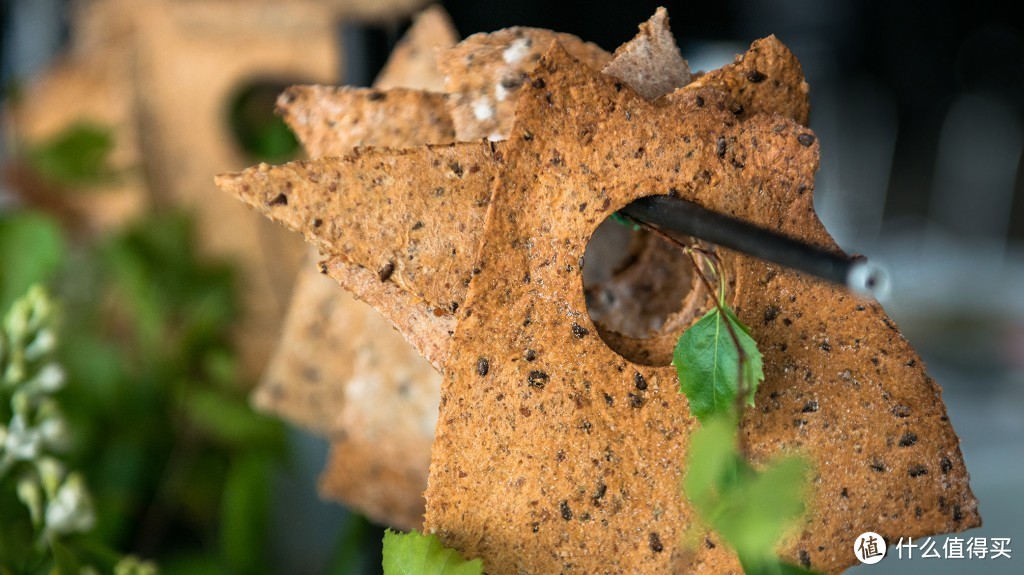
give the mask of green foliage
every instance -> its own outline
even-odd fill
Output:
[[[227,473],[221,507],[221,520],[223,524],[220,536],[222,554],[230,571],[236,573],[258,573],[266,558],[256,551],[265,546],[264,536],[267,531],[268,511],[266,504],[270,491],[270,471],[272,467],[267,455],[247,453],[232,462]]]
[[[339,533],[335,544],[331,561],[327,571],[331,575],[350,575],[368,572],[371,554],[363,552],[368,545],[372,545],[378,538],[374,535],[375,530],[371,524],[365,517],[355,514],[349,514]]]
[[[252,412],[247,399],[248,386],[240,377],[230,332],[240,316],[234,269],[199,256],[190,219],[182,214],[150,216],[89,246],[66,246],[55,223],[42,215],[20,214],[0,219],[0,299],[11,300],[30,283],[44,281],[56,287],[63,312],[61,344],[55,351],[70,383],[52,396],[66,423],[62,459],[90,489],[95,525],[90,532],[59,540],[59,546],[23,554],[36,546],[32,517],[45,517],[46,495],[41,490],[40,511],[30,512],[31,489],[0,483],[0,573],[57,573],[75,567],[70,560],[104,573],[154,573],[155,563],[124,556],[125,551],[157,561],[164,573],[259,573],[268,571],[266,535],[272,473],[285,457],[284,429],[279,421]]]
[[[744,404],[752,406],[758,382],[764,379],[762,357],[747,327],[741,322],[723,301],[713,308],[682,334],[675,347],[673,359],[679,378],[680,392],[686,394],[692,414],[703,422],[714,416],[731,412],[736,404],[737,395],[743,388],[745,397]],[[741,352],[744,359],[740,362]]]
[[[280,116],[274,113],[276,98],[289,84],[270,81],[258,81],[242,88],[232,101],[228,110],[228,121],[237,145],[253,159],[274,163],[281,163],[294,157],[299,150],[299,142]]]
[[[49,139],[39,142],[25,150],[24,157],[28,164],[38,175],[55,184],[65,186],[92,185],[109,181],[113,178],[114,172],[109,165],[109,157],[114,147],[114,138],[111,129],[86,122],[80,122],[72,125]]]
[[[456,551],[444,547],[435,534],[425,535],[415,530],[409,533],[397,533],[387,529],[384,536],[383,549],[383,569],[385,575],[480,575],[484,572],[481,558],[467,561]]]
[[[100,533],[113,546],[135,550],[149,557],[180,556],[203,549],[217,551],[213,560],[224,571],[255,574],[266,570],[265,542],[271,471],[285,453],[284,429],[278,421],[253,412],[246,401],[247,387],[239,380],[230,330],[239,317],[234,271],[224,264],[208,262],[199,256],[190,219],[179,214],[150,217],[101,243],[91,256],[91,278],[80,267],[67,308],[75,310],[74,323],[80,327],[66,345],[68,367],[91,377],[82,394],[66,398],[83,407],[76,411],[76,436],[81,438],[79,455],[92,463]],[[100,308],[90,302],[109,302]]]
[[[758,573],[779,573],[783,566],[775,557],[775,547],[786,532],[799,523],[803,514],[809,465],[804,459],[795,456],[778,459],[759,471],[750,466],[736,448],[736,421],[727,416],[709,418],[692,436],[684,491],[700,517],[736,551],[747,575]]]
[[[64,457],[67,441],[67,425],[61,409],[53,397],[66,382],[64,370],[53,358],[57,345],[55,309],[47,294],[38,286],[34,286],[22,297],[16,300],[4,316],[0,330],[0,515],[6,520],[0,533],[0,565],[19,564],[51,565],[59,573],[78,574],[79,561],[74,550],[65,546],[64,539],[73,534],[90,532],[95,523],[92,500],[82,475],[76,471],[69,471]],[[28,510],[28,518],[16,508],[19,501]]]
[[[780,458],[758,470],[748,463],[738,445],[737,428],[746,406],[753,406],[758,383],[764,379],[762,356],[747,326],[741,322],[720,293],[715,307],[681,335],[674,350],[673,361],[678,373],[681,393],[687,394],[691,414],[701,421],[702,427],[690,436],[689,458],[683,489],[704,525],[717,533],[735,550],[746,575],[795,575],[812,573],[800,567],[780,561],[774,552],[783,536],[802,520],[810,466],[806,460],[798,456]],[[714,275],[722,281],[720,271],[713,269]]]
[[[9,308],[15,299],[26,293],[30,286],[48,281],[61,263],[66,246],[58,225],[50,219],[38,214],[26,213],[0,215],[0,313]]]

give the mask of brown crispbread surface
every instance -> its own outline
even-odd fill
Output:
[[[450,47],[458,42],[458,34],[448,15],[440,5],[432,5],[417,15],[414,20],[413,24],[391,52],[385,65],[374,82],[374,87],[381,90],[396,88],[418,89],[431,92],[443,92],[443,78],[439,72],[436,54],[436,50]]]
[[[487,138],[494,140],[504,139],[512,127],[518,94],[529,73],[552,41],[557,41],[574,56],[599,70],[609,61],[610,55],[598,46],[570,35],[537,28],[513,27],[490,33],[481,33],[470,36],[452,48],[441,52],[438,59],[439,67],[445,78],[445,90],[449,95],[450,109],[459,141],[468,141]]]
[[[737,56],[734,63],[694,78],[688,88],[711,88],[726,93],[726,106],[742,120],[757,114],[779,113],[804,125],[808,123],[809,113],[808,86],[803,76],[802,69],[795,55],[773,35],[754,41],[746,53]],[[672,101],[678,95],[668,94],[665,99]],[[686,97],[680,93],[678,97]]]
[[[689,66],[681,55],[670,30],[667,10],[660,6],[649,20],[640,25],[638,34],[634,39],[619,47],[615,52],[610,62],[601,70],[605,74],[623,80],[645,99],[652,100],[688,84],[691,79]]]
[[[278,111],[298,137],[311,157],[336,156],[348,154],[357,146],[373,145],[412,146],[430,143],[448,143],[454,141],[454,129],[446,108],[444,95],[416,90],[396,88],[385,91],[374,88],[311,86],[291,86],[278,98]]]
[[[535,70],[522,97],[485,228],[480,260],[452,345],[432,461],[425,526],[468,556],[482,556],[493,573],[738,571],[738,565],[723,545],[686,551],[677,545],[694,518],[680,491],[688,433],[694,426],[672,368],[634,365],[613,353],[599,338],[587,314],[576,264],[593,229],[615,210],[637,197],[673,191],[686,199],[837,251],[814,213],[811,198],[818,151],[812,132],[788,119],[758,115],[741,122],[724,106],[727,96],[711,89],[691,89],[669,105],[655,106],[554,48]],[[816,476],[806,527],[782,552],[788,561],[835,573],[855,562],[850,550],[857,534],[870,529],[891,538],[967,528],[979,522],[959,449],[937,390],[916,355],[878,306],[857,300],[840,289],[726,250],[719,250],[734,290],[731,303],[765,351],[766,379],[742,428],[755,461],[798,448],[815,462]],[[899,438],[909,431],[917,435],[915,444],[901,448]],[[523,358],[526,348],[536,350],[533,362]]]
[[[495,150],[501,146],[496,143],[489,145],[461,144],[395,150],[386,148],[357,150],[347,157],[329,157],[272,167],[263,163],[238,174],[218,175],[217,184],[274,220],[300,232],[323,252],[343,255],[347,261],[377,272],[380,282],[390,281],[445,313],[453,312],[462,301],[474,267],[475,249],[496,171]]]
[[[757,41],[737,62],[651,102],[629,87],[645,88],[644,75],[630,82],[602,75],[552,41],[519,84],[519,99],[508,141],[435,146],[411,150],[375,149],[272,169],[261,167],[221,178],[220,185],[286,225],[304,232],[332,255],[323,268],[332,275],[351,270],[349,286],[388,315],[400,330],[445,371],[427,495],[426,527],[468,557],[483,557],[488,573],[606,572],[611,573],[740,573],[738,562],[714,532],[694,536],[694,516],[680,490],[693,421],[673,369],[656,357],[647,366],[630,362],[608,348],[588,314],[581,281],[582,254],[594,229],[612,213],[639,196],[669,193],[837,252],[838,248],[814,214],[812,196],[819,149],[815,134],[807,128],[807,90],[797,59],[774,37]],[[956,437],[946,417],[939,390],[883,308],[829,284],[720,248],[729,301],[764,352],[765,380],[741,427],[753,464],[798,449],[815,464],[807,521],[779,550],[785,559],[829,574],[854,564],[853,539],[866,530],[894,539],[966,529],[980,523]],[[460,137],[459,113],[477,101],[471,98],[449,109]],[[448,201],[429,198],[441,181]]]

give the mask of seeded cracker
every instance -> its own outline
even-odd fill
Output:
[[[607,349],[587,315],[577,263],[594,228],[613,211],[639,196],[673,190],[688,200],[838,251],[814,214],[811,195],[818,148],[813,133],[785,116],[806,120],[806,89],[796,61],[775,39],[759,40],[739,62],[650,104],[620,82],[592,71],[555,47],[524,84],[515,129],[505,145],[455,145],[444,158],[464,161],[491,156],[494,190],[468,295],[455,311],[459,322],[448,360],[430,478],[426,526],[468,556],[483,556],[489,572],[737,572],[738,564],[714,533],[707,535],[714,547],[687,548],[678,543],[693,517],[679,493],[688,432],[694,426],[672,368],[633,365]],[[881,308],[821,282],[721,249],[726,276],[734,280],[729,300],[765,352],[766,379],[742,428],[755,460],[798,447],[815,462],[817,476],[807,526],[783,547],[787,560],[835,573],[850,565],[853,537],[869,528],[889,538],[958,530],[980,523],[959,449],[934,382],[925,374],[922,363]],[[345,181],[369,181],[414,171],[424,181],[444,176],[451,167],[424,160],[442,151],[435,146],[411,162],[407,152],[367,151],[342,162],[353,169]],[[263,186],[247,200],[295,226],[302,222],[269,205],[288,181],[297,186],[306,173],[292,168],[273,187],[263,182],[265,169],[221,181],[238,194],[243,181]],[[758,113],[774,106],[790,112],[774,116]],[[319,164],[324,174],[340,166]],[[917,441],[901,441],[910,432]]]
[[[384,67],[374,83],[374,87],[381,90],[393,88],[403,88],[418,89],[430,92],[443,92],[443,78],[439,72],[436,51],[449,48],[458,42],[458,35],[446,12],[440,6],[434,5],[417,15],[414,23],[392,51]]]
[[[650,101],[689,83],[691,78],[689,66],[680,54],[668,24],[668,14],[664,7],[659,7],[651,19],[640,25],[640,32],[634,39],[620,47],[615,53],[611,62],[603,69],[603,73],[624,81],[636,90],[638,94]]]
[[[518,95],[528,74],[553,40],[559,41],[570,53],[598,70],[611,58],[605,51],[593,44],[585,42],[574,36],[536,28],[514,27],[495,32],[475,34],[467,38],[452,49],[442,52],[439,57],[439,68],[444,75],[445,91],[450,95],[451,111],[459,141],[468,141],[486,138],[493,140],[504,139],[511,129]]]
[[[315,249],[298,275],[282,336],[255,398],[256,404],[331,439],[332,448],[328,466],[320,480],[321,493],[363,513],[377,522],[404,529],[421,527],[430,447],[436,418],[440,376],[391,326],[388,317],[413,326],[408,317],[381,314],[353,298],[352,291],[366,294],[390,285],[392,289],[378,298],[382,308],[395,305],[405,293],[391,283],[381,283],[376,273],[342,261],[330,267],[331,273],[352,290],[344,290],[321,273]],[[295,85],[280,98],[279,111],[312,157],[345,154],[361,144],[407,146],[452,140],[454,136],[441,95],[404,89],[391,91],[385,96],[381,89],[398,85],[427,89],[442,86],[432,51],[456,42],[455,33],[442,9],[434,7],[419,15],[371,90]],[[432,327],[439,322],[431,313]]]
[[[746,53],[738,56],[733,64],[695,78],[688,88],[713,88],[725,93],[727,106],[740,119],[745,119],[756,114],[778,113],[795,120],[801,124],[807,125],[809,115],[808,86],[803,77],[801,66],[794,55],[774,35],[754,41]],[[666,97],[670,101],[675,97],[687,97],[678,93]]]
[[[818,149],[807,128],[781,117],[753,116],[741,123],[726,107],[721,92],[693,89],[670,105],[656,107],[554,48],[536,69],[521,103],[485,228],[480,265],[459,321],[444,386],[427,499],[426,526],[468,556],[481,556],[492,573],[736,571],[739,566],[712,532],[713,549],[703,546],[689,553],[671,542],[679,542],[694,516],[679,494],[688,434],[694,426],[672,368],[631,365],[604,346],[587,314],[576,262],[597,223],[636,197],[675,188],[682,197],[837,251],[812,210],[811,193]],[[938,388],[924,372],[920,360],[878,306],[855,299],[839,288],[773,267],[743,255],[721,250],[727,275],[736,282],[730,302],[765,350],[766,379],[743,429],[755,460],[798,447],[814,461],[817,473],[807,527],[784,547],[785,558],[834,573],[852,564],[852,538],[869,528],[891,538],[968,528],[979,523],[956,438],[946,419]],[[909,430],[920,439],[913,447],[898,447],[897,440]],[[584,143],[578,137],[581,126],[594,126]],[[522,361],[525,348],[537,351],[533,362]],[[647,381],[646,391],[635,386],[637,372]]]

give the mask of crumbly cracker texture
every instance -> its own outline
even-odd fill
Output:
[[[695,426],[673,368],[634,364],[610,350],[587,313],[580,268],[586,244],[599,223],[637,197],[668,193],[839,253],[839,249],[813,212],[813,179],[818,166],[818,141],[807,124],[807,87],[796,58],[773,36],[756,42],[734,63],[651,101],[644,76],[611,77],[551,39],[521,81],[508,140],[397,150],[375,149],[276,168],[262,166],[220,179],[221,186],[334,254],[344,254],[414,301],[422,300],[456,324],[447,334],[440,409],[432,455],[424,526],[467,557],[482,557],[489,573],[740,573],[738,561],[715,533],[704,533],[697,548],[683,542],[695,526],[695,515],[680,490],[690,435]],[[938,389],[920,359],[879,304],[856,298],[840,288],[719,247],[730,304],[764,352],[765,380],[740,427],[754,464],[797,449],[812,461],[815,473],[805,522],[779,549],[786,561],[835,574],[856,562],[851,550],[855,536],[870,529],[892,540],[967,529],[981,523],[964,463]],[[463,79],[470,103],[482,93],[480,79]],[[420,219],[430,238],[410,233]],[[458,114],[451,112],[457,136],[461,138]],[[430,198],[441,186],[445,202]]]

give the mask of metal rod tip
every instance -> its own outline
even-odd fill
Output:
[[[891,281],[887,270],[882,266],[876,263],[870,262],[866,259],[859,259],[851,265],[847,274],[846,285],[852,291],[863,296],[871,297],[877,300],[883,300],[888,296],[891,289]]]

